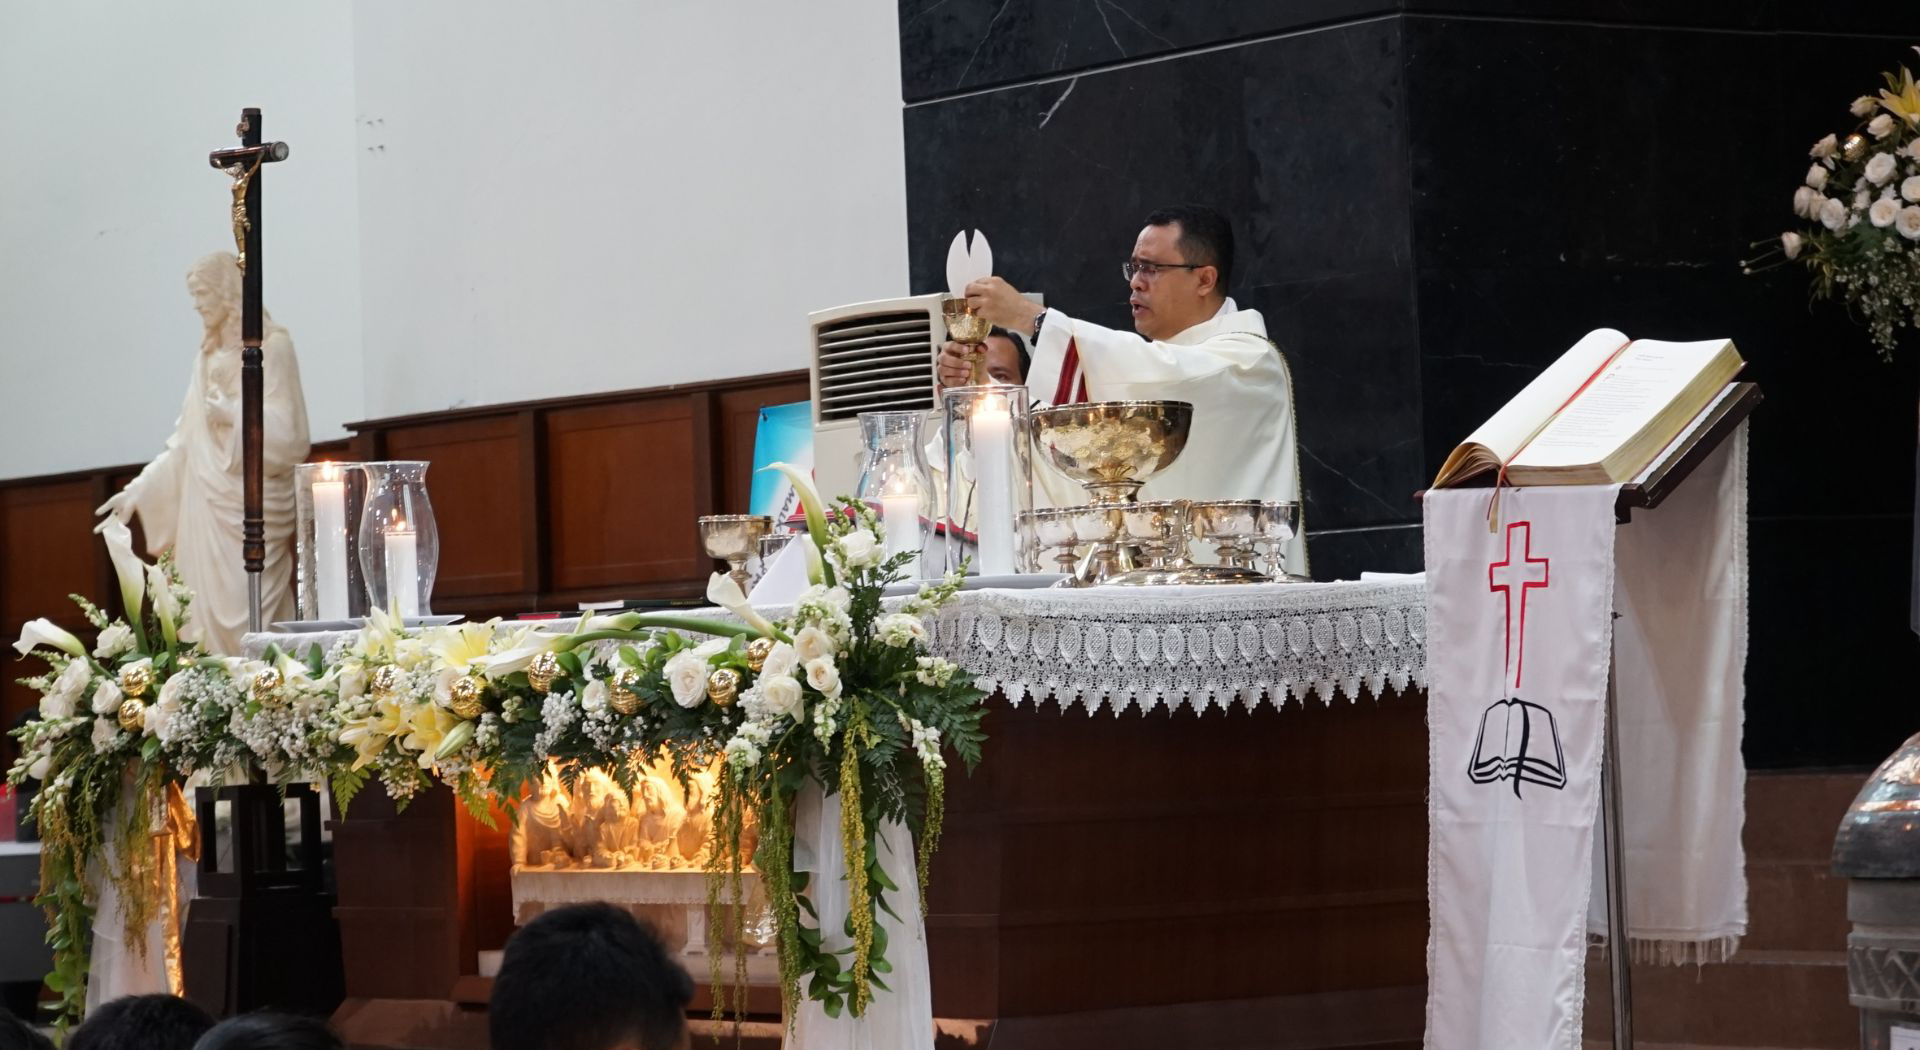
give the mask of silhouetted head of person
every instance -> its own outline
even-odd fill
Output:
[[[212,1017],[195,1005],[172,995],[152,994],[125,997],[104,1004],[93,1011],[66,1041],[65,1050],[193,1050],[197,1042],[214,1024]]]
[[[54,1050],[54,1045],[49,1038],[9,1011],[0,1007],[0,1050]]]
[[[667,953],[659,939],[627,912],[603,903],[566,906],[546,912],[515,933],[508,942],[488,1007],[492,1050],[677,1050],[686,1040],[685,1012],[694,992],[692,979]]]
[[[201,1037],[193,1050],[344,1050],[344,1044],[323,1021],[303,1016],[260,1012],[233,1017],[219,1023]]]

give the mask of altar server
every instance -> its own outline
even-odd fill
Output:
[[[1258,499],[1296,502],[1300,499],[1298,457],[1290,373],[1259,312],[1239,309],[1229,294],[1235,249],[1230,223],[1220,212],[1201,205],[1181,205],[1150,214],[1123,269],[1136,334],[1112,330],[1049,308],[1036,314],[1033,303],[1000,276],[976,280],[965,289],[972,308],[990,322],[1026,336],[1033,352],[1024,380],[1031,395],[1045,405],[1117,400],[1178,400],[1195,405],[1189,441],[1179,460],[1144,486],[1141,499]],[[940,376],[946,386],[967,382],[966,349],[950,343],[941,351]],[[1306,573],[1304,528],[1288,549],[1287,571]],[[1051,502],[1080,502],[1085,496],[1042,478]]]

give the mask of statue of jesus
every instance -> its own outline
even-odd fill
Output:
[[[247,577],[242,558],[243,472],[241,429],[241,272],[234,254],[222,251],[203,257],[188,272],[186,284],[206,328],[179,418],[161,453],[132,481],[95,511],[124,521],[138,512],[150,553],[157,555],[171,545],[180,574],[195,596],[187,635],[218,654],[238,655],[249,620]],[[292,534],[295,522],[293,467],[305,459],[310,449],[308,419],[294,350],[287,329],[265,316],[262,346],[263,379],[262,498],[267,553],[261,583],[263,623],[294,615]]]

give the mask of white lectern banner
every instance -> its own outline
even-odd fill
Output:
[[[1488,530],[1489,490],[1430,490],[1424,502],[1428,614],[1430,788],[1428,997],[1426,1047],[1438,1050],[1579,1050],[1590,867],[1599,797],[1613,602],[1616,487],[1559,486],[1501,492],[1497,528]]]

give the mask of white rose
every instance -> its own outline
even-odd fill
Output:
[[[1889,136],[1894,128],[1894,119],[1890,114],[1882,113],[1871,120],[1866,128],[1874,137],[1883,139]]]
[[[843,563],[851,568],[862,568],[878,564],[883,555],[883,551],[870,532],[863,528],[856,528],[840,538],[836,543]]]
[[[1805,184],[1816,190],[1824,189],[1828,179],[1828,171],[1823,167],[1817,164],[1810,167],[1805,178]]]
[[[1788,260],[1795,260],[1803,248],[1803,238],[1797,233],[1789,231],[1781,235],[1781,245],[1783,253]]]
[[[876,626],[876,633],[887,646],[903,648],[923,640],[927,637],[927,630],[920,618],[903,613],[893,613],[882,617]]]
[[[1845,226],[1848,215],[1848,207],[1837,199],[1827,198],[1821,206],[1819,213],[1819,219],[1824,226],[1831,230],[1837,230]]]
[[[1896,159],[1889,153],[1879,152],[1869,159],[1864,170],[1866,178],[1875,186],[1884,185],[1891,179],[1896,169]]]
[[[49,771],[51,754],[41,754],[33,760],[28,770],[28,776],[36,780],[44,781]]]
[[[1821,139],[1816,142],[1810,150],[1810,156],[1814,159],[1825,159],[1834,155],[1838,147],[1836,134],[1829,133]]]
[[[759,673],[763,677],[791,676],[798,668],[801,661],[798,653],[792,645],[784,642],[775,642],[765,658]]]
[[[806,662],[805,668],[809,685],[826,697],[830,699],[840,696],[842,685],[837,668],[831,658],[825,656]]]
[[[605,711],[608,706],[610,690],[606,680],[596,678],[591,680],[583,691],[581,705],[584,711],[590,715],[596,715]]]
[[[43,720],[72,718],[76,708],[76,696],[55,692],[49,692],[42,697],[39,706],[39,714]]]
[[[1901,210],[1895,221],[1895,228],[1904,237],[1910,240],[1920,239],[1920,205],[1909,205]]]
[[[99,632],[93,654],[100,659],[110,659],[127,651],[134,647],[134,637],[131,628],[124,623],[116,622]]]
[[[1850,112],[1857,117],[1864,117],[1873,112],[1879,105],[1878,100],[1873,96],[1862,95],[1856,98],[1850,105]]]
[[[692,652],[703,659],[710,659],[711,657],[727,650],[731,643],[731,639],[727,637],[714,637],[694,647]]]
[[[368,684],[368,676],[362,664],[354,663],[340,671],[337,680],[339,699],[341,703],[350,703],[365,694]],[[163,688],[163,700],[166,693]],[[176,680],[170,679],[169,684]]]
[[[690,709],[699,706],[706,698],[706,684],[710,669],[707,658],[696,654],[694,650],[683,650],[670,657],[665,666],[664,673],[676,702],[684,708]]]
[[[1900,205],[1895,200],[1888,198],[1882,198],[1875,201],[1869,210],[1868,214],[1872,225],[1878,228],[1884,228],[1892,225],[1900,209]]]
[[[85,659],[73,659],[54,682],[51,691],[71,701],[76,700],[84,693],[92,677],[92,668]]]
[[[1820,195],[1810,187],[1804,185],[1795,189],[1793,201],[1793,210],[1796,215],[1806,218],[1814,218],[1820,199]]]
[[[114,720],[106,718],[97,718],[94,723],[91,735],[91,743],[95,753],[104,753],[112,748],[120,731]]]
[[[115,682],[107,680],[101,683],[92,696],[91,709],[94,714],[105,716],[117,712],[124,697],[122,692]]]
[[[793,646],[801,664],[809,664],[822,657],[830,658],[836,651],[832,637],[816,626],[807,626],[795,634]]]
[[[1920,202],[1920,175],[1907,177],[1900,183],[1899,192],[1904,199],[1910,202]],[[1920,138],[1915,141],[1920,142]]]
[[[804,695],[799,682],[789,675],[763,676],[758,682],[756,687],[764,710],[773,715],[798,720],[803,712]]]

